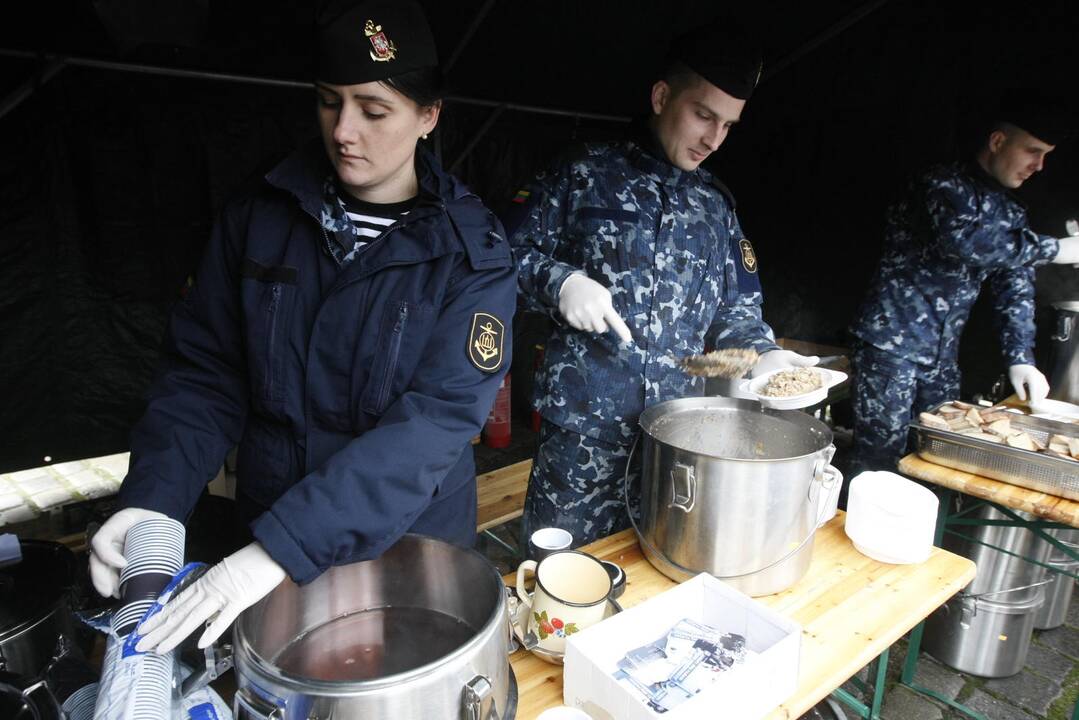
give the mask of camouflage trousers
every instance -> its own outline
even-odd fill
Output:
[[[938,367],[920,365],[868,345],[858,344],[854,348],[853,361],[854,370],[853,387],[854,431],[851,476],[865,470],[882,470],[895,471],[898,461],[907,452],[909,423],[914,415],[942,402],[958,398],[960,386],[960,372],[954,361]]]
[[[533,531],[547,527],[557,527],[572,533],[574,548],[630,527],[623,495],[623,480],[632,446],[605,442],[570,431],[544,420],[542,424],[525,501],[521,540],[523,547]],[[639,494],[638,474],[640,463],[639,451],[635,456],[629,478],[632,507],[637,508]]]

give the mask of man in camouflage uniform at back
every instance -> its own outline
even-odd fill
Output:
[[[761,314],[762,297],[756,257],[735,216],[733,198],[724,185],[697,166],[722,143],[760,77],[761,63],[758,51],[733,42],[715,25],[676,40],[671,65],[652,91],[652,115],[630,141],[587,146],[517,196],[519,215],[507,221],[518,265],[520,294],[527,309],[547,313],[555,322],[536,387],[536,402],[543,421],[525,505],[523,537],[542,527],[560,527],[572,533],[575,547],[628,526],[621,483],[642,410],[659,402],[703,393],[704,379],[687,377],[677,365],[678,358],[713,348],[753,348],[764,354],[755,371],[815,363],[815,359],[780,350]]]
[[[894,470],[907,445],[907,428],[913,414],[959,396],[958,346],[964,325],[983,284],[988,282],[999,323],[1003,357],[1011,382],[1021,400],[1046,398],[1049,383],[1034,365],[1034,267],[1048,262],[1075,263],[1079,258],[1079,238],[1059,239],[1031,231],[1024,203],[1011,192],[1039,170],[1060,137],[1060,119],[1048,102],[1030,93],[1014,93],[1002,102],[996,120],[974,159],[936,167],[912,181],[903,197],[888,210],[884,253],[871,289],[854,325],[854,470]]]

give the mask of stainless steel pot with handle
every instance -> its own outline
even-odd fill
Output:
[[[1050,397],[1059,400],[1079,405],[1079,300],[1065,302],[1060,302],[1053,305],[1057,314],[1055,331],[1052,336],[1052,368],[1050,378]]]
[[[42,672],[56,652],[61,638],[74,638],[70,602],[70,589],[74,583],[75,559],[71,551],[59,543],[36,540],[20,540],[22,560],[0,570],[0,670],[27,677],[35,676]]]
[[[798,582],[810,565],[814,534],[819,523],[818,495],[838,481],[839,473],[829,465],[835,450],[830,429],[822,422],[800,411],[763,410],[757,402],[727,398],[703,397],[668,401],[647,409],[640,417],[642,449],[640,523],[637,529],[645,555],[664,575],[680,581],[707,571],[752,596],[776,593]]]
[[[234,659],[238,682],[234,708],[237,719],[307,720],[333,718],[393,718],[397,720],[506,720],[515,716],[516,688],[508,660],[510,633],[504,584],[494,567],[480,554],[430,537],[407,535],[376,560],[334,567],[302,588],[287,580],[241,616],[234,630]]]

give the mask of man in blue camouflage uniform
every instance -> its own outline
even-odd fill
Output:
[[[759,78],[761,61],[755,49],[730,43],[713,25],[676,41],[670,68],[652,90],[652,116],[631,141],[588,146],[518,195],[520,215],[507,221],[518,266],[520,295],[526,308],[548,314],[556,324],[545,349],[545,363],[536,380],[536,404],[543,421],[525,505],[523,537],[544,526],[571,531],[577,546],[628,526],[621,485],[641,411],[657,402],[704,393],[704,379],[686,376],[677,359],[712,348],[752,348],[763,354],[760,371],[817,361],[780,350],[761,314],[762,297],[755,254],[734,213],[734,199],[724,185],[697,166],[723,142]]]
[[[901,200],[889,209],[884,254],[867,299],[854,326],[854,470],[894,470],[907,445],[907,428],[913,414],[959,396],[960,375],[957,361],[959,340],[971,309],[985,282],[993,294],[993,308],[999,319],[1003,358],[1019,399],[1044,399],[1049,385],[1034,365],[1034,267],[1048,262],[1074,263],[1079,257],[1079,239],[1041,235],[1029,229],[1025,205],[1011,192],[1042,168],[1045,157],[1059,139],[1058,119],[1048,103],[1027,92],[1004,100],[986,140],[972,160],[936,167],[913,180]]]

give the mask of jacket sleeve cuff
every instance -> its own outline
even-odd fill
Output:
[[[168,487],[168,480],[157,476],[147,476],[137,477],[129,474],[122,483],[117,498],[116,509],[138,508],[161,513],[184,524],[193,508],[187,507],[173,494],[165,491]]]
[[[1004,359],[1006,366],[1010,367],[1014,365],[1035,365],[1035,359],[1032,350],[1025,348],[1009,348],[1004,350]]]
[[[1045,264],[1050,262],[1058,255],[1060,248],[1060,243],[1057,238],[1049,235],[1033,234],[1039,251],[1035,260],[1032,264],[1036,266]]]
[[[282,566],[293,581],[301,585],[311,582],[323,572],[314,564],[281,522],[273,515],[272,511],[267,511],[250,524],[253,535],[275,562]]]
[[[550,260],[546,271],[547,277],[542,286],[545,295],[544,302],[552,308],[558,308],[561,289],[566,280],[573,274],[585,274],[582,270],[558,261]]]

